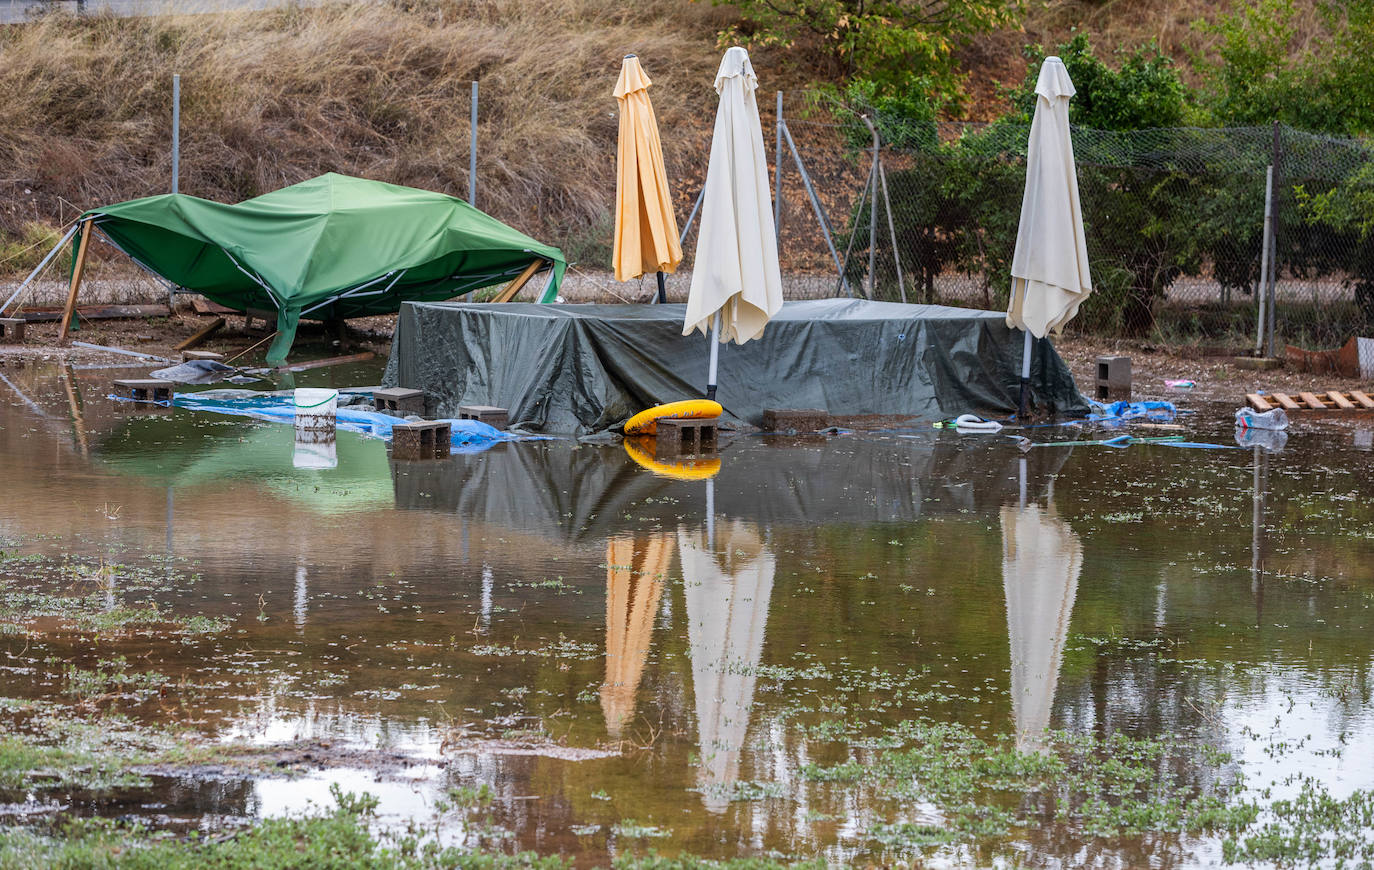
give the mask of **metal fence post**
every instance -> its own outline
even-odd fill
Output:
[[[174,195],[179,192],[180,139],[179,135],[180,117],[180,75],[174,73],[172,83],[172,172],[171,191]]]
[[[869,244],[868,267],[869,289],[868,296],[870,300],[876,298],[876,250],[877,228],[878,172],[880,154],[880,137],[875,125],[866,116],[862,116],[864,121],[871,131],[873,140],[872,169],[873,183],[871,187],[872,193],[870,200]]]
[[[781,183],[783,160],[783,91],[779,90],[776,94],[776,132],[773,212],[775,227],[775,241],[777,249],[781,250],[781,227],[780,223],[782,192]]]
[[[477,173],[477,134],[479,85],[478,81],[471,81],[470,130],[469,188],[468,200],[470,205],[476,207]]]
[[[1260,280],[1255,292],[1258,306],[1255,348],[1255,356],[1262,356],[1265,352],[1265,338],[1268,324],[1267,309],[1270,285],[1269,281],[1271,265],[1270,260],[1273,224],[1273,166],[1269,165],[1266,172],[1266,179],[1263,224]]]
[[[1282,125],[1275,120],[1273,127],[1272,164],[1274,201],[1272,212],[1272,227],[1271,234],[1267,340],[1266,355],[1272,358],[1274,354],[1274,347],[1277,300],[1277,281],[1281,266],[1278,256],[1278,240],[1281,230],[1282,152]]]

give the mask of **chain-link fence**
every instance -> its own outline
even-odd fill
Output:
[[[1214,129],[1178,128],[1117,132],[1074,128],[1073,137],[1094,290],[1072,328],[1098,335],[1147,337],[1172,344],[1198,344],[1270,352],[1288,343],[1312,347],[1333,346],[1374,327],[1374,148],[1361,141],[1329,138],[1276,127]],[[825,119],[785,120],[788,131],[806,130],[797,153],[833,226],[833,256],[818,234],[783,236],[784,270],[821,267],[839,258],[847,287],[836,279],[834,291],[890,300],[1004,308],[1024,186],[1028,125],[915,122],[885,117],[879,111],[837,108]],[[818,227],[808,196],[784,143],[783,211]],[[1266,232],[1266,210],[1271,218],[1272,236]]]

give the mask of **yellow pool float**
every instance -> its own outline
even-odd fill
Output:
[[[670,403],[654,407],[635,415],[625,424],[624,431],[627,436],[656,434],[658,419],[701,419],[719,417],[723,412],[722,406],[717,402],[706,399],[689,399]]]

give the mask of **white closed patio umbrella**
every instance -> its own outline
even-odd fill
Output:
[[[1050,56],[1041,65],[1036,88],[1037,100],[1028,143],[1026,182],[1016,245],[1011,268],[1012,286],[1006,325],[1024,331],[1025,337],[1018,415],[1026,416],[1032,347],[1031,339],[1060,333],[1092,290],[1069,123],[1069,101],[1076,91],[1061,58]]]
[[[781,309],[783,298],[765,150],[755,95],[757,80],[745,48],[732,47],[724,54],[714,86],[720,98],[709,159],[700,229],[682,335],[698,330],[712,333],[706,398],[715,399],[719,342],[743,343],[760,336],[769,319]]]

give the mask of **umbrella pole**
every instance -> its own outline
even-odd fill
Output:
[[[717,379],[719,344],[719,335],[721,316],[718,310],[714,316],[710,340],[710,348],[708,378],[706,396],[707,400],[715,400],[717,388]]]
[[[1020,392],[1018,404],[1018,418],[1024,420],[1029,418],[1029,385],[1032,354],[1032,336],[1029,330],[1024,330],[1024,336],[1023,357],[1020,384]]]
[[[661,271],[656,272],[658,292],[657,300],[659,304],[664,304],[667,302],[666,295],[665,274]]]

